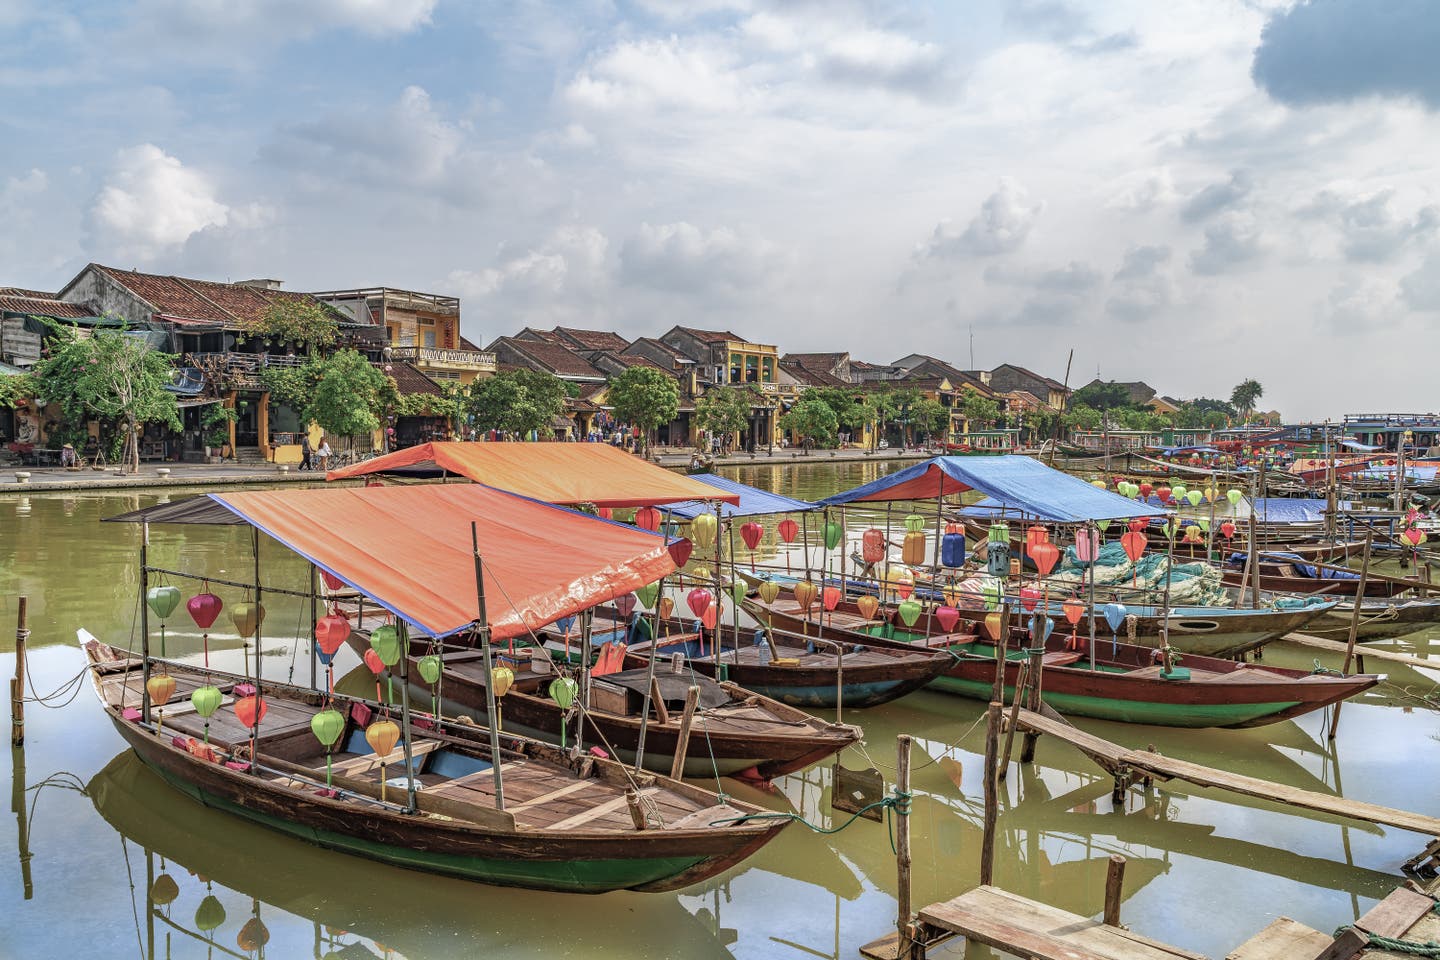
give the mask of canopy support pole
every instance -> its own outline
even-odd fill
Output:
[[[593,626],[593,609],[587,609],[580,614],[581,638],[581,650],[580,673],[581,688],[580,693],[583,714],[577,724],[575,747],[576,755],[583,753],[584,727],[584,719],[589,716],[591,685],[591,659],[593,648],[592,636]]]
[[[724,531],[723,512],[720,500],[714,502],[717,526],[714,547],[714,567],[712,571],[712,588],[714,592],[716,617],[711,639],[716,681],[723,682],[725,678],[722,673],[721,654],[721,621],[720,617],[723,592],[721,585],[721,566],[722,560],[721,541]]]
[[[316,689],[318,669],[317,662],[317,648],[316,631],[318,620],[317,606],[318,592],[318,577],[316,564],[310,563],[310,591],[309,602],[310,624],[310,685],[312,690]]]
[[[654,628],[651,632],[647,680],[643,699],[640,726],[637,743],[635,766],[637,774],[643,770],[645,745],[653,694],[657,692],[655,673],[656,669],[656,660],[659,655],[659,597],[664,595],[665,581],[663,577],[659,580]],[[664,711],[663,704],[658,706],[656,710]]]
[[[142,541],[140,551],[140,578],[139,583],[140,599],[142,658],[142,720],[148,725],[151,721],[152,707],[148,684],[151,674],[151,666],[149,646],[148,603],[148,539],[149,525],[146,521],[142,526]],[[22,689],[16,693],[17,700],[24,695]]]
[[[1091,673],[1096,670],[1095,649],[1097,629],[1096,624],[1096,574],[1095,567],[1098,563],[1099,552],[1104,542],[1097,525],[1091,520],[1087,525],[1096,545],[1095,558],[1090,564],[1088,589],[1089,621],[1089,640],[1088,644],[1089,664]]]
[[[493,659],[483,579],[483,562],[478,545],[478,523],[472,520],[472,539],[477,597],[477,614],[476,627],[481,641],[485,674],[486,708],[487,723],[490,733],[491,758],[496,807],[500,812],[505,809],[503,790],[496,698],[494,688]],[[408,662],[408,648],[403,651]],[[413,803],[413,777],[411,785]]]
[[[256,769],[258,729],[261,719],[259,705],[261,701],[261,664],[263,625],[262,591],[260,569],[260,536],[258,527],[252,527],[252,551],[255,582],[255,689],[256,705],[255,722],[250,731],[250,764],[252,773]],[[242,647],[245,639],[241,637]]]
[[[408,677],[410,654],[410,642],[407,622],[397,616],[396,623],[402,653],[400,660],[402,687],[401,707],[402,721],[402,740],[407,776],[407,812],[414,814],[417,810],[415,774],[413,760],[412,727]],[[497,785],[497,803],[503,811],[503,800],[499,792],[499,765],[497,749],[492,755]],[[496,747],[498,736],[492,723],[492,751]],[[487,633],[487,660],[488,656],[488,637]],[[483,612],[483,598],[481,604]]]

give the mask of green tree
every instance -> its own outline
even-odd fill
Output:
[[[805,397],[822,399],[836,414],[839,425],[854,435],[862,433],[865,429],[876,423],[879,417],[878,404],[875,394],[862,391],[855,387],[828,386],[824,387],[813,387],[806,391]]]
[[[992,428],[1000,415],[999,403],[973,390],[966,390],[962,406],[962,410],[969,429],[978,429],[983,430]]]
[[[1101,411],[1084,404],[1071,404],[1063,415],[1063,422],[1069,429],[1088,431],[1094,431],[1101,428],[1104,416]]]
[[[467,405],[476,428],[482,430],[498,430],[523,436],[533,431],[544,437],[553,436],[553,423],[564,411],[568,385],[558,378],[542,372],[523,369],[503,372],[471,384]]]
[[[25,374],[17,375],[0,375],[0,409],[14,409],[36,396],[39,386],[32,376]]]
[[[282,295],[271,303],[258,320],[245,331],[244,337],[269,340],[281,344],[290,343],[307,350],[331,346],[337,341],[339,329],[338,318],[333,308],[307,297]]]
[[[139,468],[139,433],[147,423],[159,423],[178,431],[181,426],[175,395],[166,389],[174,375],[173,356],[150,350],[144,341],[123,330],[99,329],[82,339],[75,327],[50,323],[51,335],[47,355],[34,365],[33,374],[41,402],[58,404],[69,426],[81,428],[92,418],[119,427],[118,445],[122,464],[132,473]]]
[[[652,434],[659,426],[672,422],[678,414],[679,402],[679,389],[677,381],[673,377],[654,367],[639,365],[628,368],[610,382],[607,392],[607,398],[617,418],[643,429],[645,438],[645,453],[649,450]]]
[[[1091,383],[1074,392],[1070,399],[1071,405],[1082,405],[1103,411],[1129,406],[1131,402],[1129,391],[1121,383]]]
[[[354,436],[379,430],[390,379],[356,350],[346,349],[314,362],[317,381],[308,402],[300,413],[304,421],[317,423],[326,433],[345,437],[348,445]]]
[[[835,445],[839,419],[828,403],[818,397],[811,397],[807,395],[798,400],[789,411],[780,418],[780,425],[802,439],[807,447],[827,447]]]
[[[1230,401],[1232,405],[1242,417],[1247,420],[1254,411],[1256,403],[1263,395],[1263,387],[1256,379],[1245,379],[1232,390]]]
[[[731,435],[743,431],[749,421],[754,397],[750,391],[728,386],[710,388],[696,403],[696,422],[700,429],[723,438],[723,442],[728,445]]]
[[[323,358],[312,357],[298,366],[273,365],[262,367],[259,378],[264,389],[270,393],[270,403],[287,406],[298,412],[304,410],[311,402],[324,370]]]
[[[910,408],[910,418],[913,425],[930,439],[943,441],[948,440],[951,419],[950,410],[938,401],[927,397],[922,397]]]

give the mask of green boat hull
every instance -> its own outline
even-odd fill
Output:
[[[490,859],[411,850],[301,825],[267,815],[221,798],[152,765],[153,769],[172,786],[210,808],[220,810],[321,847],[401,867],[492,884],[573,893],[598,893],[640,887],[674,877],[701,862],[703,857],[602,860],[535,861]]]

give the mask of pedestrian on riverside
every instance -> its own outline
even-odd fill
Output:
[[[307,432],[303,437],[302,442],[302,461],[299,470],[304,471],[308,471],[313,469],[312,459],[314,451]]]
[[[330,458],[334,454],[328,441],[328,437],[322,437],[321,443],[317,452],[320,460],[320,469],[323,471],[328,471]]]

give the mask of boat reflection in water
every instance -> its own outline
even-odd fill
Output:
[[[586,957],[673,956],[719,960],[733,956],[716,938],[716,928],[688,912],[675,896],[620,893],[585,898],[486,886],[409,871],[326,851],[207,808],[179,794],[126,749],[90,780],[86,790],[98,812],[127,845],[139,938],[146,960],[190,956],[436,959],[502,955],[522,936],[538,956],[564,954],[565,932],[577,923],[587,927]]]

